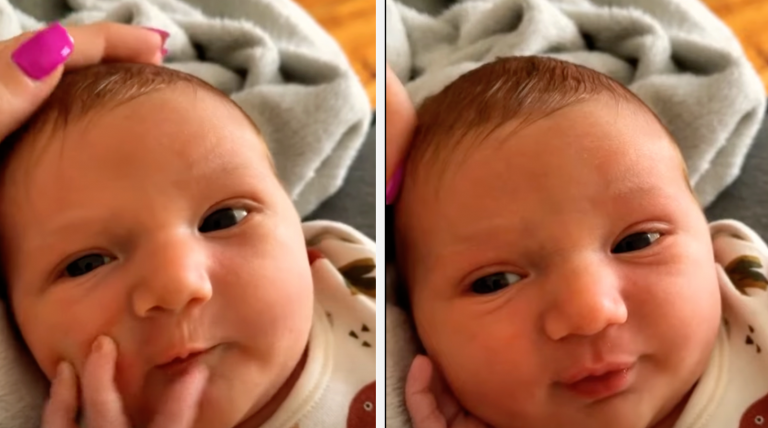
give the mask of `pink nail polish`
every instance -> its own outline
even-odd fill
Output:
[[[394,202],[399,191],[401,184],[403,176],[403,168],[401,165],[396,171],[389,181],[386,186],[386,190],[385,194],[386,198],[386,204],[388,205]]]
[[[148,30],[152,31],[160,35],[162,41],[164,45],[170,34],[166,31],[157,28],[149,27],[142,27]]]
[[[12,54],[12,59],[27,76],[36,80],[41,80],[50,74],[66,61],[73,51],[74,44],[72,39],[64,27],[57,23],[55,23],[38,32],[19,46]]]
[[[166,31],[159,29],[151,27],[141,27],[156,33],[160,35],[161,39],[161,55],[163,58],[167,55],[168,51],[166,47],[165,46],[166,42],[169,37],[170,34]]]

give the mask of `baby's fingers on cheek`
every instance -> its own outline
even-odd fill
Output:
[[[117,355],[116,345],[111,339],[105,336],[100,336],[94,343],[92,351],[88,357],[83,369],[82,382],[82,393],[86,420],[89,427],[100,427],[127,428],[129,424],[124,414],[121,398],[114,382],[115,366]]]
[[[432,371],[430,361],[424,355],[419,355],[415,357],[408,374],[405,389],[406,396],[417,396],[426,393],[430,393],[429,388],[431,383]]]
[[[434,428],[446,426],[446,418],[440,411],[434,394],[430,387],[432,382],[433,372],[432,364],[427,357],[420,355],[414,359],[407,377],[405,389],[405,394],[406,406],[413,422],[414,428]]]
[[[76,418],[78,407],[78,398],[77,381],[74,369],[68,362],[63,362],[58,366],[56,377],[52,383],[50,395],[49,399],[45,406],[42,418],[42,428],[76,428]]]

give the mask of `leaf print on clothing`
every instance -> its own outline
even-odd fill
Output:
[[[372,343],[375,339],[375,334],[372,333],[370,328],[365,324],[363,323],[359,334],[354,330],[350,330],[348,334],[350,337],[361,342],[361,346],[368,348],[373,347]],[[370,336],[374,336],[373,338]]]
[[[725,268],[726,273],[737,289],[743,294],[746,294],[746,288],[757,288],[765,291],[768,286],[768,279],[758,270],[763,268],[760,258],[750,255],[743,255],[730,262]]]
[[[755,332],[754,328],[750,325],[748,325],[748,328],[750,333],[746,337],[745,344],[749,346],[750,346],[754,345],[757,353],[761,353],[761,347],[756,343],[755,342],[751,335]]]
[[[367,276],[375,271],[376,267],[375,261],[371,258],[358,259],[338,268],[339,271],[345,279],[353,295],[359,293],[361,293],[375,299],[376,295],[376,276]]]
[[[756,428],[768,426],[768,395],[765,395],[747,408],[740,421],[739,428]]]
[[[375,403],[375,380],[362,388],[355,396],[352,400],[349,408],[346,427],[348,428],[374,428],[376,425],[375,418],[376,414]]]

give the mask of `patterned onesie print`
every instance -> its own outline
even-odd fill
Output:
[[[315,310],[305,369],[287,399],[263,428],[375,428],[375,372],[376,350],[375,302],[376,284],[375,243],[357,231],[343,224],[327,221],[304,222],[304,231],[314,283],[315,297]]]
[[[742,223],[731,220],[713,222],[710,227],[720,283],[723,322],[708,366],[698,383],[683,413],[674,428],[749,428],[768,427],[768,342],[768,270],[768,248],[763,240],[753,231]]]

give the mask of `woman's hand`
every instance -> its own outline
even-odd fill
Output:
[[[427,356],[419,355],[413,361],[406,381],[405,394],[406,406],[410,415],[413,428],[487,428],[487,425],[464,410],[450,391],[444,380],[436,372],[432,363]]]
[[[402,164],[405,158],[416,124],[416,112],[404,88],[392,70],[387,65],[386,72],[386,190],[386,204],[391,204],[395,199],[399,190],[402,179]]]
[[[26,121],[54,89],[65,69],[81,67],[105,61],[138,62],[159,64],[162,60],[167,33],[159,30],[114,23],[103,22],[89,25],[65,28],[57,23],[37,32],[24,33],[12,39],[0,41],[0,141]]]
[[[123,410],[121,398],[114,382],[115,366],[117,358],[117,351],[114,341],[103,336],[95,340],[93,348],[85,363],[80,381],[80,387],[86,426],[90,428],[129,428],[130,424]],[[197,412],[197,406],[207,379],[207,371],[202,368],[195,368],[184,375],[173,384],[152,423],[150,428],[192,428]],[[78,379],[72,366],[68,363],[61,362],[51,386],[50,397],[43,412],[42,428],[78,428],[77,416],[80,402],[78,394]]]

